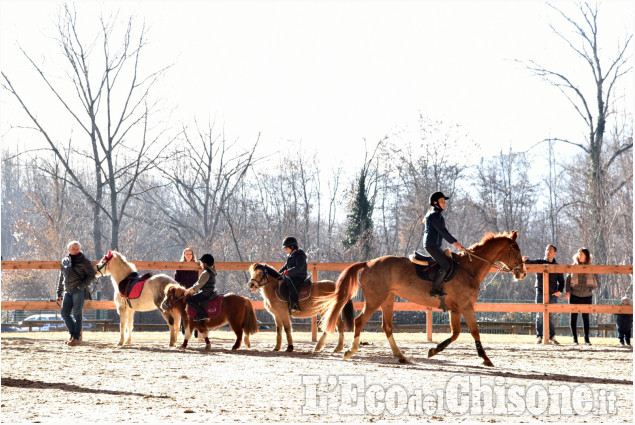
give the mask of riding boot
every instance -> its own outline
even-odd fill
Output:
[[[197,312],[196,317],[194,320],[199,321],[207,319],[207,313],[205,307],[204,308],[201,304],[195,303],[197,304],[192,304]]]
[[[447,273],[444,269],[439,269],[434,279],[430,293],[430,297],[443,296],[447,294],[443,292],[442,286],[443,284],[443,281]]]

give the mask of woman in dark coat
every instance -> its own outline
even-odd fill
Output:
[[[199,274],[199,270],[176,270],[174,274],[174,280],[181,285],[189,289],[197,282]],[[197,260],[195,256],[192,248],[185,248],[182,253],[182,258],[181,256],[180,262],[190,262],[197,263]],[[180,327],[183,335],[185,334],[182,319]],[[198,337],[198,332],[199,331],[195,330],[195,337]]]

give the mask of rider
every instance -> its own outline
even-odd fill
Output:
[[[286,237],[281,245],[288,255],[285,265],[278,271],[290,278],[283,281],[287,288],[289,295],[289,309],[291,313],[300,311],[299,302],[299,289],[306,280],[308,275],[307,268],[307,256],[303,250],[299,249],[297,240],[293,237]]]
[[[207,317],[206,307],[209,300],[216,297],[218,295],[215,290],[216,281],[215,277],[217,273],[214,264],[214,257],[210,254],[204,254],[199,260],[199,264],[203,270],[196,283],[196,284],[187,291],[191,294],[186,303],[191,306],[197,311],[197,317],[193,320],[205,320]]]
[[[445,222],[442,213],[446,206],[446,200],[451,199],[440,192],[435,192],[430,197],[430,207],[423,221],[425,224],[425,230],[423,240],[426,251],[432,256],[439,266],[430,293],[430,297],[446,295],[441,288],[445,277],[450,269],[450,262],[441,249],[442,239],[446,240],[459,250],[464,250],[463,246],[449,233],[445,226]]]

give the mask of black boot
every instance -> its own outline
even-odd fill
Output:
[[[445,270],[439,269],[436,274],[435,279],[433,282],[430,294],[431,297],[442,296],[447,295],[443,291],[442,287],[444,278],[445,278],[447,272]]]

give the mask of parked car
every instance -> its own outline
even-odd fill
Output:
[[[32,331],[56,331],[65,330],[66,328],[63,320],[59,314],[45,313],[47,314],[37,314],[29,316],[18,324],[23,327],[23,330],[28,330],[28,322],[38,321],[47,322],[51,323],[44,323],[38,327],[32,327]],[[92,324],[88,323],[84,323],[82,327],[86,329],[92,328]],[[84,316],[83,320],[86,321],[87,320]]]

